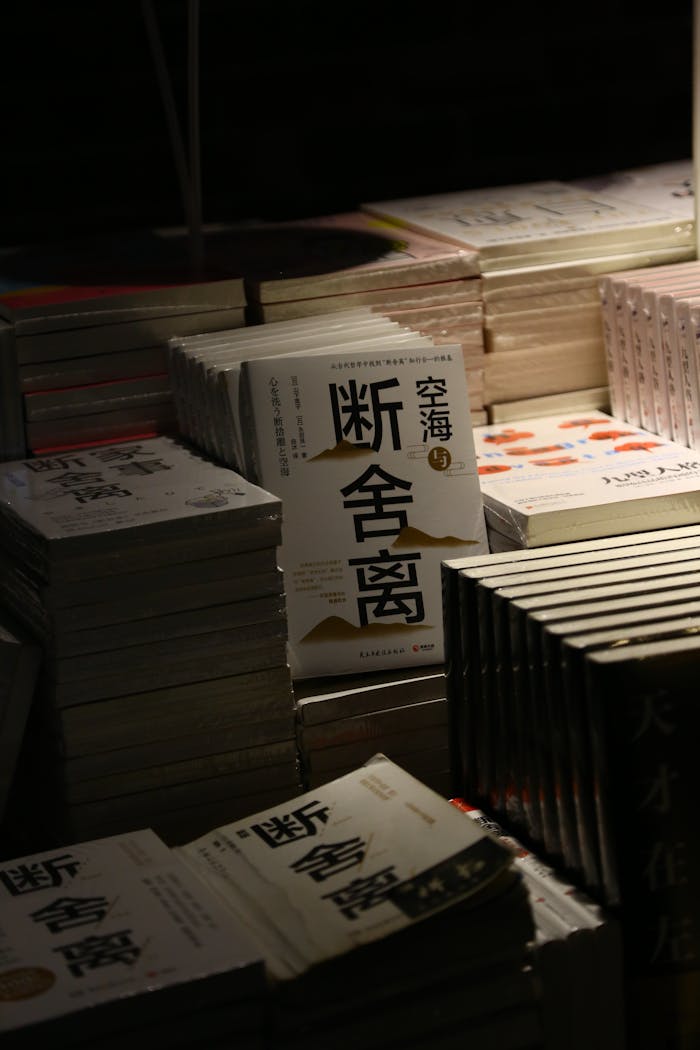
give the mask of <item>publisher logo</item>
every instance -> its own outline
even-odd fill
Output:
[[[439,471],[444,471],[450,466],[452,459],[449,450],[441,446],[436,446],[429,451],[428,458],[429,466],[433,469]]]
[[[41,994],[48,990],[55,982],[56,978],[54,972],[42,967],[22,967],[0,973],[0,1002],[8,1002],[24,1000]]]

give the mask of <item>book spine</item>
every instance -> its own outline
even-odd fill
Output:
[[[616,344],[622,378],[623,404],[623,419],[634,426],[640,426],[639,392],[638,392],[632,352],[626,290],[628,284],[623,280],[615,280],[613,286],[616,332]]]
[[[640,418],[641,426],[649,432],[658,434],[650,357],[646,340],[644,322],[641,305],[641,289],[633,284],[629,290],[628,304],[632,350],[639,398]]]
[[[665,363],[663,356],[654,303],[654,292],[644,291],[642,295],[641,318],[650,370],[655,419],[657,428],[656,433],[667,440],[672,440],[669,394]]]
[[[601,306],[601,315],[603,335],[603,346],[605,354],[609,392],[611,415],[623,419],[624,407],[623,380],[616,338],[616,329],[615,307],[613,293],[613,279],[606,275],[597,283]]]
[[[683,387],[683,400],[686,412],[687,440],[688,447],[696,450],[700,449],[700,392],[695,349],[695,340],[691,317],[691,306],[689,300],[682,300],[675,303],[676,326]]]
[[[676,443],[687,446],[688,436],[683,396],[683,386],[677,336],[674,324],[672,295],[657,295],[655,308],[657,313],[663,359],[665,363],[665,369],[669,399],[672,439]]]

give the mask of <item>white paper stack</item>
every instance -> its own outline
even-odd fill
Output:
[[[597,278],[603,273],[694,258],[694,207],[687,188],[693,172],[690,160],[612,173],[596,179],[503,186],[365,204],[362,209],[413,229],[477,251],[481,273],[485,344],[484,403],[496,419],[506,403],[598,389],[607,383]]]

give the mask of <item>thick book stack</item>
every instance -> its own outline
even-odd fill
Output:
[[[0,604],[0,826],[4,815],[27,722],[41,665],[42,649],[35,636],[16,620],[4,607]]]
[[[257,257],[241,248],[241,266],[246,275],[247,314],[250,322],[269,322],[334,313],[361,306],[389,316],[415,331],[431,335],[436,342],[460,343],[470,379],[470,391],[475,423],[486,422],[483,406],[484,341],[481,290],[476,252],[468,248],[450,245],[441,240],[401,228],[385,219],[358,211],[253,227],[248,234],[251,246],[257,242]]]
[[[2,380],[1,460],[20,459],[24,454],[177,431],[167,372],[166,342],[170,336],[230,328],[245,324],[243,277],[230,275],[220,233],[210,232],[205,240],[208,271],[194,278],[186,260],[186,237],[182,230],[154,230],[132,235],[7,250],[0,255],[0,365]]]
[[[696,450],[700,447],[700,393],[697,343],[700,336],[700,263],[691,262],[665,267],[653,267],[607,275],[600,279],[599,290],[603,314],[610,393],[617,417]]]
[[[269,990],[263,957],[225,904],[151,830],[137,830],[131,834],[104,838],[19,857],[0,865],[0,892],[3,920],[0,930],[1,990],[0,1032],[5,1050],[23,1050],[47,1045],[62,1050],[87,1046],[113,1050],[129,1045],[164,1050],[234,1045],[242,1050],[261,1050]]]
[[[474,440],[490,546],[493,552],[623,534],[627,532],[700,522],[700,464],[688,448],[603,413],[522,419],[505,426],[474,427]]]
[[[445,676],[441,665],[413,670],[400,670],[299,680],[294,686],[297,727],[297,741],[303,786],[308,790],[341,776],[367,761],[378,749],[434,790],[446,796],[451,787]]]
[[[525,406],[522,415],[538,414],[538,398],[580,392],[584,398],[599,397],[599,388],[607,384],[604,344],[597,283],[600,273],[694,258],[694,206],[687,188],[693,172],[690,160],[614,173],[598,179],[564,183],[555,181],[480,189],[364,204],[362,209],[422,233],[478,252],[484,313],[485,349],[484,402],[492,418],[498,418],[504,403],[532,399],[532,413]]]
[[[473,800],[620,918],[623,941],[628,1020],[633,1047],[687,1046],[700,1036],[700,1014],[697,1009],[699,912],[695,890],[700,873],[695,838],[694,784],[696,767],[698,633],[700,629],[700,525],[443,563],[447,687],[454,766],[463,796]]]
[[[163,437],[8,463],[0,468],[0,536],[8,559],[2,573],[2,600],[42,642],[45,660],[9,812],[12,827],[40,846],[149,826],[170,842],[186,840],[218,817],[232,819],[293,792],[298,783],[292,687],[286,652],[287,628],[283,579],[275,556],[281,536],[281,501],[191,449],[182,440]]]
[[[534,926],[527,890],[509,849],[400,767],[379,754],[359,769],[287,803],[210,832],[177,851],[224,897],[263,954],[276,991],[268,1031],[269,1045],[294,1050],[304,1047],[409,1047],[413,1050],[449,1050],[466,1045],[511,1050],[542,1046],[541,993],[529,962]]]
[[[262,327],[184,338],[172,338],[169,342],[169,368],[180,433],[208,454],[254,481],[257,477],[257,468],[246,387],[243,381],[243,364],[250,359],[288,354],[329,352],[336,349],[363,350],[399,354],[404,348],[433,347],[432,341],[362,307],[332,315],[293,321],[275,322]]]
[[[381,352],[398,357],[404,350],[423,348],[439,351],[445,341],[434,334],[421,334],[399,321],[376,314],[365,306],[306,319],[273,322],[261,327],[184,338],[172,337],[168,344],[168,364],[179,430],[188,440],[214,458],[254,480],[257,476],[245,386],[242,375],[244,362],[260,357],[307,353],[319,354],[343,349]],[[479,421],[481,369],[473,368],[460,343],[454,343],[446,348],[460,351],[468,390],[468,410],[473,426]]]
[[[488,549],[468,406],[468,394],[460,347],[428,347],[414,337],[389,350],[384,342],[378,349],[351,349],[251,358],[242,362],[242,386],[246,393],[249,423],[245,428],[253,451],[256,481],[283,501],[284,515],[279,560],[285,574],[291,667],[295,679],[439,664],[443,658],[440,564],[444,558]]]
[[[626,1045],[622,945],[619,921],[613,914],[592,899],[481,810],[458,798],[451,798],[451,802],[514,851],[516,867],[521,873],[528,891],[536,929],[533,947],[533,967],[541,983],[544,1047],[548,1050],[588,1050],[593,1046],[606,1050],[624,1050]]]

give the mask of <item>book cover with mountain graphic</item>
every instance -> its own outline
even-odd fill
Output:
[[[466,376],[460,346],[393,345],[389,335],[385,349],[287,355],[248,361],[243,365],[250,403],[261,483],[282,500],[283,521],[280,565],[284,572],[289,626],[290,663],[295,678],[440,663],[444,655],[440,564],[444,558],[488,551],[470,417]]]

